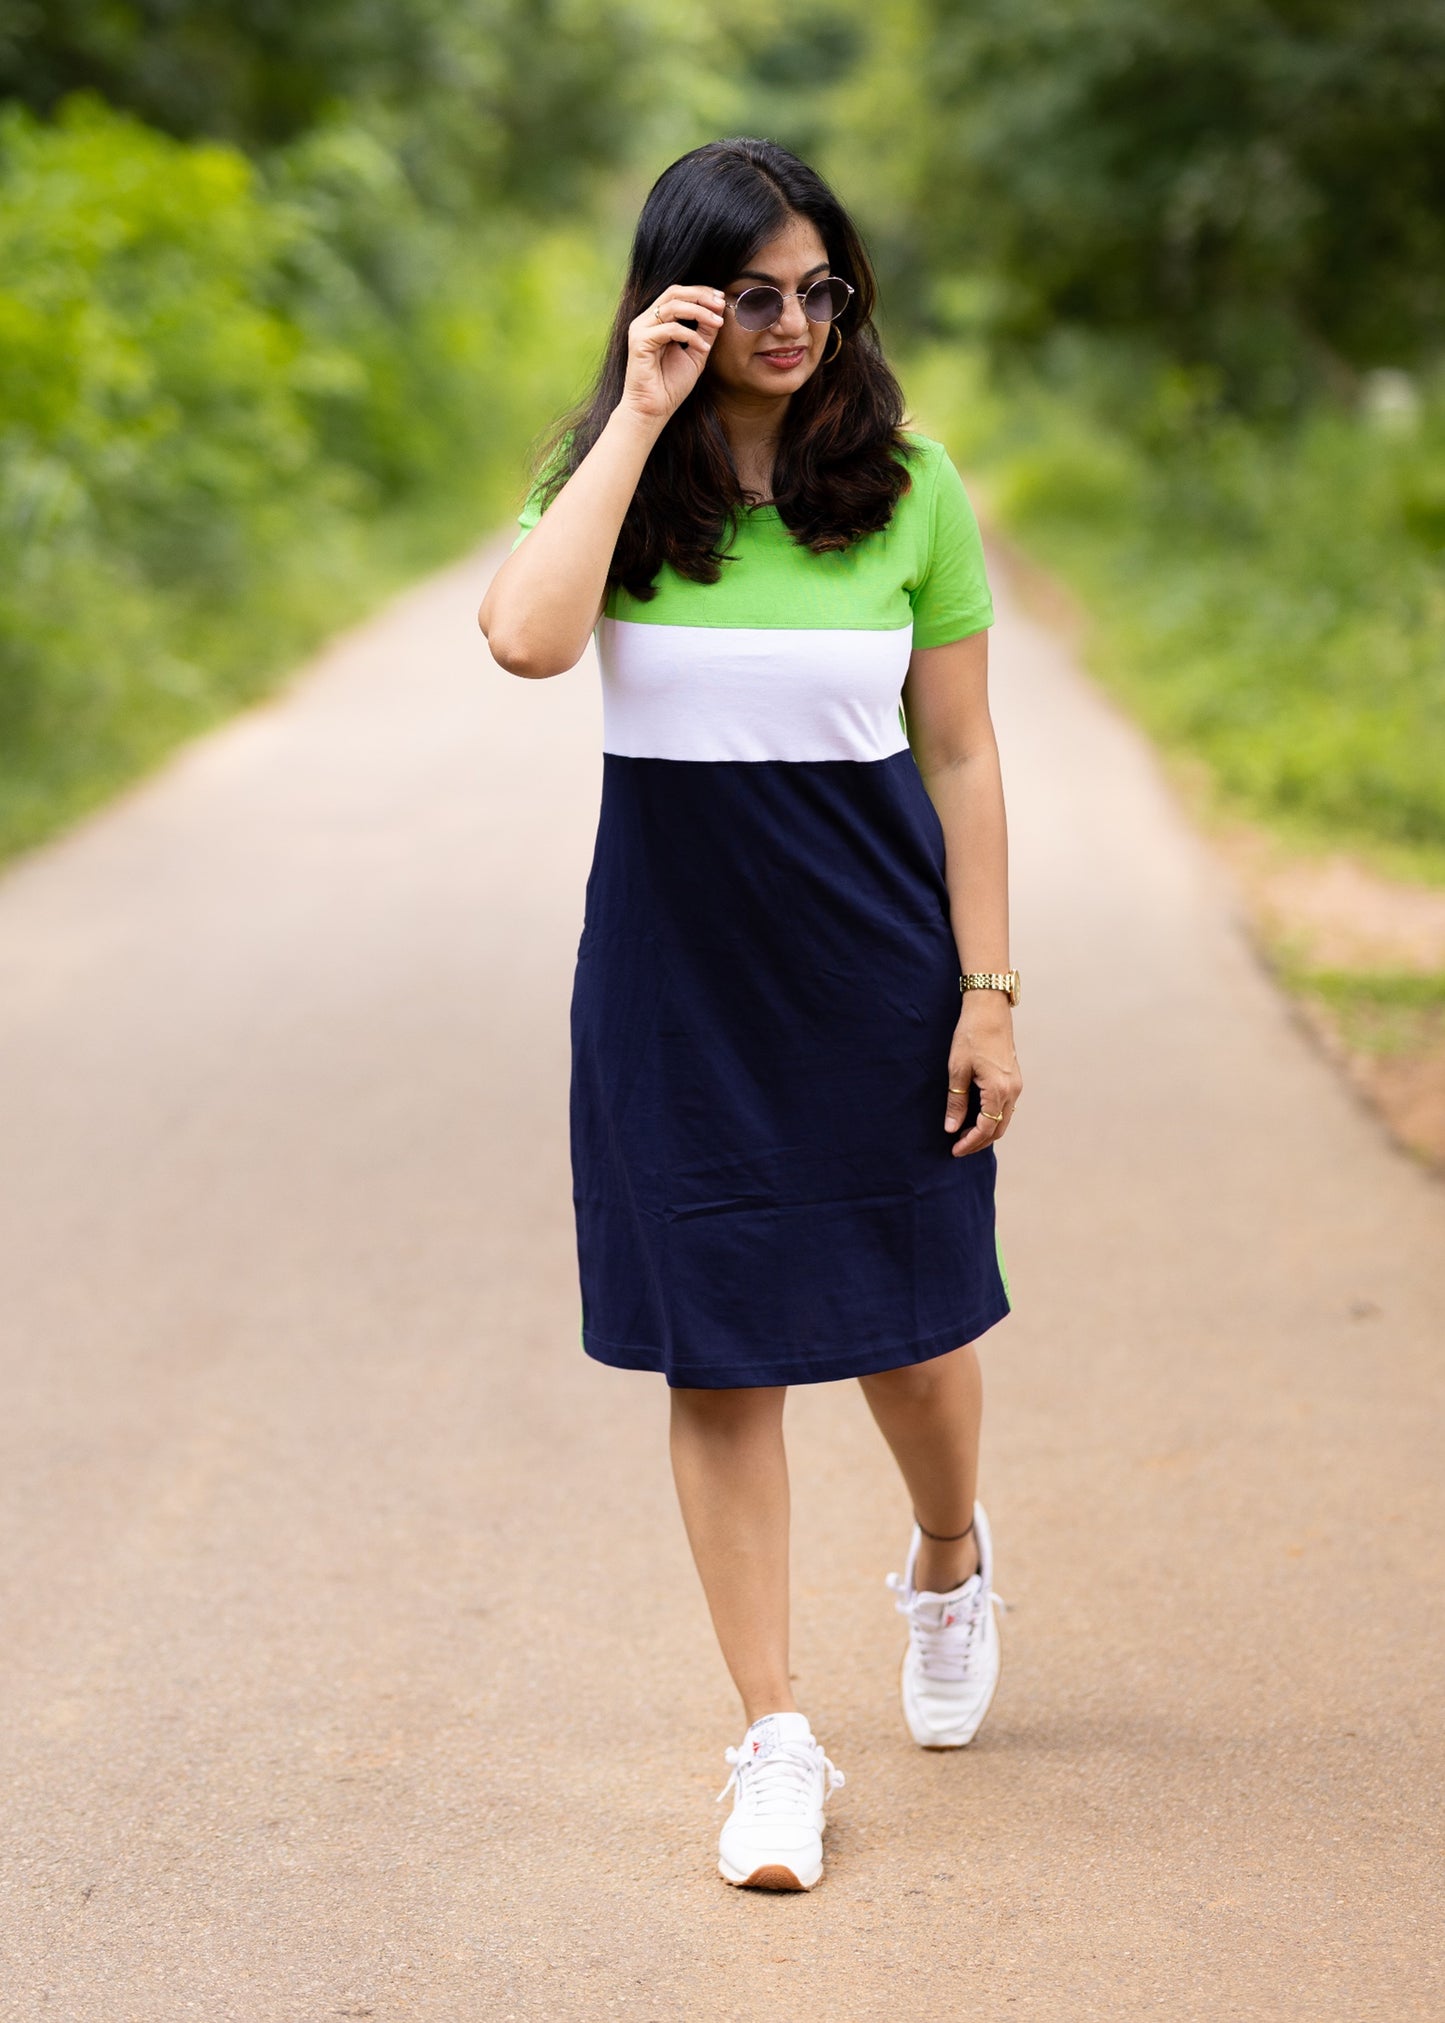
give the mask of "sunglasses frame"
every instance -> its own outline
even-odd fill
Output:
[[[832,324],[837,322],[846,311],[852,298],[857,292],[855,287],[840,276],[825,275],[810,283],[807,290],[793,291],[782,291],[773,284],[757,284],[741,291],[737,298],[725,298],[725,308],[732,310],[736,317],[739,306],[750,296],[764,293],[776,295],[780,299],[777,311],[767,322],[755,325],[746,323],[738,318],[740,328],[756,332],[770,328],[782,314],[787,302],[793,299],[799,300],[809,321],[818,324]],[[846,288],[848,298],[841,307],[826,317],[812,317],[807,310],[807,297],[813,290],[834,282]]]

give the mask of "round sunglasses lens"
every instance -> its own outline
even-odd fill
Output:
[[[783,299],[778,289],[770,286],[760,286],[745,290],[736,298],[735,312],[738,323],[743,328],[756,331],[770,327],[782,313]]]
[[[847,286],[839,277],[825,277],[808,288],[804,301],[805,312],[811,321],[828,322],[841,315],[850,298]]]

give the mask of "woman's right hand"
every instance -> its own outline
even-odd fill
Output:
[[[655,426],[666,422],[696,385],[706,365],[712,343],[723,322],[723,291],[699,284],[670,285],[630,323],[628,333],[628,361],[621,403]],[[696,319],[699,328],[690,331],[679,318]]]

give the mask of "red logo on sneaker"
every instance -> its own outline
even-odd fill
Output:
[[[951,1626],[955,1621],[955,1617],[953,1613],[948,1613],[944,1620],[946,1626]]]

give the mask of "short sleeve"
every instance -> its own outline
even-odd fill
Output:
[[[517,519],[519,531],[512,543],[510,552],[514,552],[526,535],[539,521],[545,509],[544,504],[545,483],[554,464],[549,462],[548,467],[538,474],[533,483]],[[575,431],[569,431],[555,454],[553,462],[558,465],[564,462],[574,439]]]
[[[509,552],[514,552],[531,528],[537,524],[542,515],[542,486],[540,480],[531,488],[516,522],[520,530],[513,541]]]
[[[912,595],[915,649],[947,644],[992,625],[994,612],[978,523],[960,475],[946,450],[940,445],[929,512],[928,554],[924,572]]]

